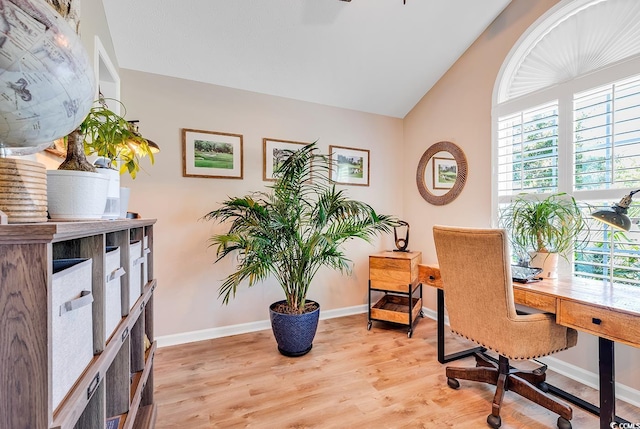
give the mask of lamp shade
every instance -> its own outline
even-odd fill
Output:
[[[590,214],[593,218],[618,229],[626,231],[629,231],[632,223],[627,215],[627,210],[631,203],[634,194],[640,192],[640,190],[636,190],[631,192],[620,200],[621,201],[609,209],[600,210]]]
[[[618,211],[613,208],[611,209],[601,210],[591,214],[592,217],[604,223],[621,230],[628,231],[630,230],[631,223],[629,217],[625,214]]]

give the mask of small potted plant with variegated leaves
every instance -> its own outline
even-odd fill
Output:
[[[129,173],[133,179],[140,169],[140,161],[142,157],[148,156],[152,164],[154,161],[153,152],[146,139],[140,135],[135,126],[107,106],[105,99],[101,98],[89,112],[81,124],[66,137],[66,158],[57,169],[48,171],[48,191],[49,211],[52,219],[85,219],[116,218],[120,216],[120,211],[107,205],[109,199],[119,201],[120,185],[119,174]],[[95,155],[99,157],[98,168],[87,160],[86,155]],[[72,213],[70,206],[82,211]],[[124,107],[119,101],[112,100],[117,103]]]

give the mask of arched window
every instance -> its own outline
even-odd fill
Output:
[[[640,2],[635,0],[563,0],[534,23],[515,45],[501,68],[494,90],[492,117],[493,125],[493,178],[494,214],[496,219],[500,205],[507,204],[516,194],[533,193],[543,196],[565,191],[584,204],[586,213],[611,205],[633,190],[640,189]],[[587,246],[574,254],[573,271],[575,275],[640,285],[640,233],[636,224],[629,233],[616,232],[593,221]],[[640,202],[635,200],[629,211],[630,217],[637,219],[640,215]]]

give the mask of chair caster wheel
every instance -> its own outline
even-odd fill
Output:
[[[546,382],[542,382],[538,384],[538,386],[543,392],[548,393],[549,389],[549,387],[547,383]]]
[[[454,389],[458,389],[460,386],[460,384],[458,380],[454,378],[447,378],[447,383],[450,388]]]
[[[559,417],[557,421],[557,425],[558,429],[572,429],[572,426],[570,421],[562,417]]]
[[[495,416],[491,413],[487,418],[487,422],[490,427],[494,429],[500,428],[501,424],[501,417],[499,416]]]

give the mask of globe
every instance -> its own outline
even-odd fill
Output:
[[[6,155],[25,155],[39,151],[49,146],[54,140],[70,133],[84,120],[92,105],[95,94],[95,80],[87,52],[82,45],[79,37],[64,19],[42,0],[0,0],[0,157]]]

